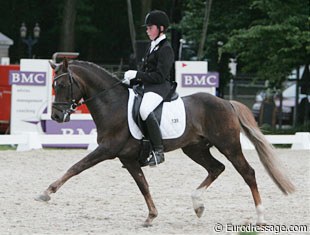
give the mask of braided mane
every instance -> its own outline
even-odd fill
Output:
[[[74,60],[73,60],[69,62],[69,65],[75,65],[83,67],[88,67],[91,72],[98,74],[102,74],[103,77],[111,77],[115,79],[120,80],[117,76],[112,73],[104,68],[94,63],[86,61]]]

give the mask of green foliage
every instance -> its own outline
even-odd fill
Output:
[[[235,57],[234,52],[224,53],[218,45],[219,40],[225,44],[229,38],[232,30],[247,27],[252,18],[256,16],[255,12],[251,14],[249,9],[250,5],[248,0],[233,0],[229,1],[222,0],[212,1],[212,5],[205,46],[204,50],[205,54],[204,59],[208,60],[209,66],[209,70],[214,71],[220,71],[220,90],[222,90],[232,77],[228,69],[229,58]],[[195,50],[200,41],[203,24],[205,1],[197,0],[186,0],[184,4],[183,18],[178,26],[182,31],[183,37],[188,41],[192,41]]]
[[[0,145],[0,151],[9,150],[16,150],[16,147],[15,147],[8,145]]]
[[[307,0],[290,0],[286,1],[274,0],[213,0],[205,46],[205,57],[208,61],[210,70],[220,71],[222,86],[231,78],[227,65],[230,57],[238,56],[238,66],[247,72],[256,72],[261,79],[271,79],[274,84],[280,83],[290,72],[295,66],[309,63],[310,40],[309,23],[309,5]],[[90,60],[99,63],[118,63],[121,58],[127,60],[132,52],[129,31],[126,0],[77,0],[76,7],[77,12],[75,26],[75,50],[80,52],[80,59]],[[26,22],[29,34],[37,21],[41,25],[41,34],[39,41],[33,48],[33,54],[38,58],[51,58],[52,54],[59,50],[60,31],[63,15],[65,0],[14,0],[6,1],[2,0],[0,10],[0,31],[15,41],[10,50],[11,63],[18,63],[19,59],[27,56],[27,48],[20,38],[19,31],[22,22]],[[182,13],[183,17],[179,25],[174,26],[182,31],[183,38],[193,42],[194,50],[199,43],[203,24],[205,1],[201,0],[183,0]],[[144,28],[140,27],[144,17],[141,13],[141,1],[132,1],[133,14],[137,32],[137,40],[146,39]],[[166,10],[169,15],[173,15],[173,5],[175,1],[156,0],[150,1],[152,9]],[[218,46],[218,41],[222,41],[225,45],[221,50]],[[218,54],[222,51],[222,56]]]
[[[261,127],[260,128],[264,135],[272,134],[278,135],[285,134],[294,134],[297,132],[308,132],[310,129],[310,121],[305,122],[307,123],[297,125],[296,127],[284,128],[279,129],[273,128],[270,126],[265,125]]]
[[[302,0],[290,0],[286,1],[274,0],[238,0],[226,1],[222,0],[212,1],[212,7],[206,42],[205,56],[210,62],[211,68],[225,67],[220,63],[227,62],[228,57],[237,57],[239,66],[243,72],[252,73],[256,73],[259,79],[270,80],[271,84],[278,87],[295,68],[300,65],[309,64],[310,53],[309,10],[309,5],[308,1]],[[204,7],[205,1],[197,0],[186,0],[184,6],[184,16],[179,26],[187,40],[191,40],[198,44],[201,35]],[[226,61],[217,61],[219,51],[217,43],[219,41],[224,42],[222,58]],[[229,75],[224,77],[229,80]]]
[[[256,235],[259,233],[255,232],[239,232],[238,235]]]
[[[239,232],[238,235],[258,235],[258,233],[256,232]]]
[[[77,33],[82,35],[89,34],[93,34],[98,32],[100,30],[93,24],[92,19],[92,14],[95,10],[95,5],[92,0],[85,0],[83,1],[78,1],[77,8],[78,16],[76,21],[77,27],[76,26]]]
[[[309,44],[310,40],[309,25],[309,20],[308,16],[309,6],[304,0],[290,1],[285,2],[274,0],[269,1],[261,0],[256,0],[251,6],[252,10],[261,11],[261,17],[253,20],[249,28],[245,28],[232,31],[232,34],[224,48],[228,52],[234,52],[237,56],[239,61],[244,65],[243,70],[246,72],[256,72],[259,78],[265,80],[270,80],[274,86],[280,87],[282,83],[291,72],[297,66],[309,63]]]
[[[201,31],[203,24],[204,15],[205,3],[204,1],[194,0],[187,0],[189,1],[185,1],[185,8],[184,15],[181,22],[179,26],[182,30],[184,37],[184,39],[188,40],[192,40],[197,42],[199,40],[201,33]]]
[[[105,63],[111,63],[118,64],[122,58],[126,64],[132,52],[127,10],[127,1],[123,0],[76,0],[71,3],[75,3],[76,11],[76,18],[74,28],[74,50],[80,53],[79,59],[92,61],[100,64]],[[27,57],[27,46],[21,41],[19,30],[22,22],[25,22],[28,29],[28,33],[32,34],[32,30],[36,22],[40,24],[41,34],[38,43],[33,46],[33,55],[37,58],[51,58],[53,54],[59,50],[63,35],[61,35],[61,29],[65,4],[68,0],[12,0],[8,1],[4,0],[0,0],[0,32],[14,40],[14,45],[10,47],[10,52],[11,63],[19,63],[20,59]],[[145,29],[141,27],[145,14],[141,12],[141,0],[131,0],[138,41],[146,38]],[[158,9],[165,10],[169,15],[174,1],[156,0],[149,0],[151,9]]]

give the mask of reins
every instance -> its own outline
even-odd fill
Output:
[[[123,82],[122,81],[121,79],[120,81],[118,81],[112,85],[112,86],[107,89],[103,89],[102,91],[87,99],[82,101],[83,102],[79,102],[77,105],[77,107],[86,103],[96,98],[101,95],[102,95]]]
[[[68,117],[66,116],[74,112],[76,108],[91,101],[100,96],[106,93],[118,85],[122,83],[122,80],[120,80],[115,83],[110,87],[101,91],[93,96],[85,100],[78,102],[73,98],[73,83],[75,83],[78,87],[80,89],[79,85],[72,75],[72,74],[68,67],[68,72],[62,74],[54,78],[53,86],[55,90],[56,85],[56,81],[60,78],[64,76],[69,76],[70,90],[70,97],[71,101],[69,102],[53,102],[52,107],[64,113],[64,118]],[[64,110],[58,107],[59,106],[64,106],[66,105],[70,108],[68,108]]]

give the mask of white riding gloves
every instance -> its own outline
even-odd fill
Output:
[[[124,75],[124,80],[123,78],[122,83],[129,85],[130,84],[130,80],[134,79],[136,77],[137,71],[135,70],[129,70],[127,71],[126,71]]]

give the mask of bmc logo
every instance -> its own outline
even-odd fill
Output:
[[[10,71],[9,76],[9,84],[12,85],[14,84],[19,85],[26,85],[45,86],[46,84],[46,73],[44,72],[33,72],[15,71]]]
[[[78,128],[74,129],[70,128],[61,128],[61,132],[63,132],[60,134],[67,135],[72,135],[76,134],[80,135],[93,134],[97,134],[97,129],[95,128],[91,129],[89,133],[85,133],[88,131],[81,129],[83,128]]]
[[[218,72],[209,72],[211,73],[197,74],[182,74],[182,87],[218,87],[219,85],[219,76]]]

